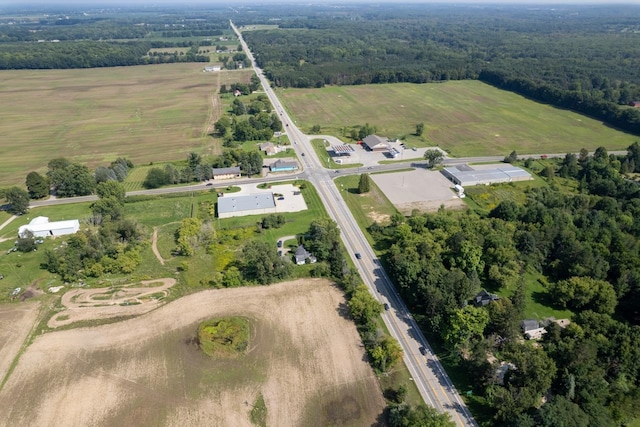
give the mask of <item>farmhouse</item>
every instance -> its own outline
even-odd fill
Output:
[[[383,138],[379,136],[375,135],[369,135],[363,139],[362,143],[364,148],[370,151],[388,151],[390,147],[387,138]]]
[[[462,186],[486,185],[498,183],[503,183],[529,180],[533,179],[530,174],[521,168],[509,165],[500,165],[494,168],[484,169],[475,169],[467,165],[459,165],[442,169],[442,174],[455,184]]]
[[[298,170],[298,166],[297,162],[293,161],[286,161],[279,159],[270,166],[270,171],[273,172],[282,172],[293,171]]]
[[[276,206],[273,193],[269,192],[267,193],[262,193],[246,195],[232,196],[227,195],[218,199],[218,218],[226,218],[239,216],[265,214],[276,212]]]
[[[241,176],[241,171],[239,167],[229,167],[225,168],[212,168],[212,176],[214,180],[218,180],[231,179],[237,178]]]
[[[260,151],[264,152],[266,156],[271,156],[281,152],[286,151],[286,148],[282,146],[273,144],[272,142],[266,142],[264,143],[260,143],[259,146]]]
[[[302,265],[309,261],[309,263],[314,263],[317,261],[316,257],[306,250],[303,245],[299,245],[294,255],[295,261],[297,265]]]
[[[49,222],[49,217],[40,216],[31,220],[31,222],[27,225],[20,226],[18,232],[19,237],[23,238],[28,236],[29,231],[34,237],[59,236],[77,233],[80,227],[78,219],[65,221]]]

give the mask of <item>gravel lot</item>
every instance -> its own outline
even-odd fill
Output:
[[[458,198],[452,189],[453,184],[439,172],[419,168],[412,171],[394,173],[374,174],[370,176],[373,180],[398,210],[405,214],[410,214],[413,209],[424,211],[435,211],[442,205],[448,208],[461,208],[465,206],[464,202]]]

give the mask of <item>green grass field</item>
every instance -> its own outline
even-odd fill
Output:
[[[0,186],[23,185],[27,173],[32,170],[44,172],[49,161],[56,157],[64,156],[93,168],[102,165],[107,165],[118,157],[127,157],[136,164],[184,159],[189,152],[194,151],[206,156],[220,152],[220,142],[209,137],[210,126],[219,117],[221,110],[216,94],[220,85],[241,82],[248,83],[253,70],[224,71],[215,73],[202,73],[203,63],[183,63],[145,66],[67,70],[13,70],[0,72],[0,131],[4,137],[0,150]]]
[[[368,123],[376,127],[379,135],[395,138],[400,136],[411,146],[439,146],[455,156],[505,155],[515,149],[519,154],[577,152],[582,146],[592,151],[600,145],[612,150],[624,149],[640,138],[614,130],[582,115],[531,101],[519,95],[498,89],[477,81],[451,81],[446,83],[416,84],[393,84],[329,87],[318,89],[278,89],[278,95],[301,128],[307,128],[319,123],[324,132],[343,137],[343,127],[347,132],[351,127]],[[425,129],[422,137],[413,136],[417,123],[425,123]]]

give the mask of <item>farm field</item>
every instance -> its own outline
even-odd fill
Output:
[[[211,125],[221,114],[220,103],[215,95],[220,85],[238,82],[248,83],[253,70],[222,71],[215,73],[203,73],[201,62],[144,66],[66,70],[13,70],[0,72],[0,131],[4,137],[0,150],[0,186],[23,185],[27,173],[32,170],[44,172],[49,161],[54,158],[64,156],[93,168],[102,165],[107,165],[118,157],[126,157],[138,165],[186,158],[187,153],[194,151],[204,155],[218,154],[220,144],[209,136]]]
[[[322,126],[323,132],[341,136],[348,135],[351,127],[368,123],[377,128],[377,134],[392,138],[401,138],[413,146],[423,147],[437,145],[453,156],[505,155],[514,150],[520,155],[529,154],[575,152],[584,147],[591,151],[602,145],[611,150],[623,150],[640,138],[607,127],[600,122],[578,114],[535,102],[513,93],[501,90],[477,81],[451,81],[443,83],[417,84],[393,84],[327,87],[320,89],[278,89],[277,93],[296,122],[304,130],[316,124]],[[424,123],[425,127],[423,137],[413,136],[417,123]]]
[[[209,290],[187,296],[140,317],[114,324],[48,333],[37,337],[22,355],[14,371],[0,392],[0,418],[9,425],[179,425],[251,426],[252,407],[262,396],[266,410],[266,425],[297,426],[333,425],[373,425],[384,410],[384,400],[374,373],[364,359],[364,352],[354,324],[342,315],[346,304],[342,292],[326,280],[308,279],[262,287]],[[236,359],[211,358],[203,354],[192,341],[200,321],[227,316],[241,316],[249,320],[251,328],[247,353]]]

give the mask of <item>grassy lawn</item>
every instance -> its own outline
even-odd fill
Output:
[[[26,174],[32,170],[45,172],[48,161],[62,155],[93,168],[107,164],[119,157],[126,157],[138,165],[186,158],[187,153],[194,151],[204,156],[219,153],[221,143],[209,136],[210,126],[221,114],[217,94],[220,85],[236,82],[248,83],[253,70],[226,71],[215,73],[203,73],[199,62],[125,67],[63,70],[16,70],[2,71],[0,82],[0,130],[5,138],[0,151],[0,186],[23,185]]]
[[[278,91],[278,95],[302,129],[319,124],[325,133],[340,136],[351,127],[368,123],[376,127],[379,135],[395,138],[399,137],[411,146],[423,147],[438,145],[454,156],[505,155],[514,150],[520,154],[577,151],[584,146],[591,151],[604,144],[608,150],[627,149],[638,137],[606,127],[600,122],[578,114],[531,101],[519,95],[498,89],[478,81],[450,81],[445,83],[417,84],[394,84],[328,87],[320,89],[283,89]],[[425,123],[425,130],[422,137],[413,135],[417,123]]]
[[[354,216],[359,226],[364,232],[370,244],[375,247],[373,239],[366,230],[375,221],[384,225],[388,224],[389,218],[398,211],[397,210],[372,180],[370,180],[370,192],[363,194],[358,194],[357,190],[360,177],[357,175],[339,177],[335,181],[347,205]]]
[[[545,180],[533,174],[534,180],[500,184],[496,184],[488,186],[481,185],[469,187],[465,187],[465,193],[467,197],[463,199],[471,208],[487,212],[495,208],[501,201],[510,200],[520,204],[524,204],[526,198],[525,191],[530,188],[543,187],[548,185]]]

